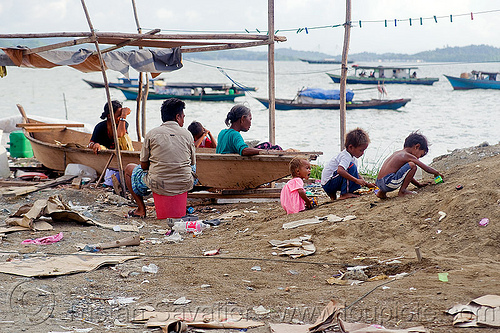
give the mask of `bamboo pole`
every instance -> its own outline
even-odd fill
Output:
[[[81,0],[82,6],[90,29],[92,34],[95,39],[95,45],[100,64],[104,82],[108,105],[111,121],[115,146],[118,167],[119,169],[120,180],[120,184],[122,189],[122,195],[125,195],[126,191],[125,186],[125,180],[120,149],[117,134],[116,124],[114,118],[114,112],[111,99],[107,77],[105,69],[105,65],[100,50],[99,43],[95,35],[95,31],[92,24],[85,2],[85,0]]]
[[[143,138],[145,138],[146,132],[146,108],[147,100],[149,92],[149,80],[148,73],[145,73],[145,79],[147,83],[144,87],[144,91],[142,97],[142,108],[141,106],[142,112],[141,111],[142,120],[142,132]]]
[[[144,34],[143,35],[140,31],[139,34],[136,38],[129,39],[120,43],[119,43],[112,47],[107,48],[103,50],[101,50],[101,53],[105,53],[121,48],[137,41],[143,40],[144,39],[151,35],[155,34],[162,30],[159,29],[154,29],[150,31]],[[138,48],[142,49],[142,46]]]
[[[145,110],[141,108],[141,104],[143,93],[143,72],[139,72],[138,85],[138,93],[136,101],[136,125],[137,139],[140,143],[142,141],[141,130],[141,120],[144,121],[144,117],[141,117],[141,114],[145,112]],[[135,0],[131,0],[133,9],[134,17],[136,24],[137,30],[139,34],[142,32],[142,28],[140,27]],[[143,49],[140,46],[139,49]],[[142,135],[146,135],[143,132]],[[149,82],[146,83],[149,85]],[[146,78],[147,80],[147,73]]]
[[[268,0],[268,38],[269,43],[268,48],[268,86],[269,92],[269,142],[273,145],[275,145],[275,79],[275,74],[274,53],[275,49],[274,40],[274,0]]]
[[[341,74],[340,89],[340,149],[343,150],[345,145],[346,125],[346,90],[347,68],[347,63],[349,46],[350,38],[351,14],[351,0],[346,0],[346,20],[344,26],[345,30],[344,37],[344,42],[342,56]]]

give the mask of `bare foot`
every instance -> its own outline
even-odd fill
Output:
[[[347,193],[342,195],[339,197],[339,201],[340,200],[351,198],[356,198],[360,196],[358,195],[356,195],[352,193]]]
[[[378,190],[380,191],[376,191],[376,196],[381,199],[385,199],[387,198],[386,193],[387,192],[385,192]]]
[[[418,193],[414,191],[405,190],[403,191],[399,191],[398,196],[413,195]]]

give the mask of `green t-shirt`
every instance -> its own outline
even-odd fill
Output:
[[[218,140],[217,144],[216,153],[225,154],[242,154],[243,149],[249,146],[244,142],[243,138],[239,132],[235,130],[230,128],[231,129],[225,129],[220,132],[218,136]]]

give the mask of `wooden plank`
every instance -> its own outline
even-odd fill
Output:
[[[23,128],[36,126],[39,127],[56,126],[75,127],[84,127],[84,124],[76,123],[64,123],[60,124],[42,123],[19,123],[21,124],[16,124],[16,127],[21,127]]]
[[[37,185],[40,183],[38,182],[27,181],[11,180],[0,180],[0,187],[5,187],[24,186],[30,186]]]
[[[57,126],[54,125],[50,126],[29,126],[24,128],[26,131],[31,132],[35,132],[54,131],[63,131],[67,129],[67,127],[65,126]]]
[[[40,52],[47,51],[64,47],[79,45],[81,44],[94,42],[92,38],[80,38],[82,39],[78,39],[59,43],[44,46],[35,48],[33,48],[23,51],[23,55],[26,55]]]
[[[258,194],[264,194],[266,195],[270,193],[281,193],[281,189],[275,188],[258,188],[256,189],[239,190],[237,189],[226,189],[221,191],[221,194],[226,195],[239,195]]]
[[[16,187],[11,187],[4,189],[0,190],[0,193],[5,197],[13,197],[22,195],[34,192],[43,189],[56,186],[62,184],[69,182],[73,179],[77,177],[76,175],[64,175],[54,180],[45,182],[37,185],[32,186]]]
[[[82,181],[82,177],[77,177],[75,178],[74,178],[71,184],[71,187],[76,189],[80,189],[81,187]]]
[[[227,194],[208,192],[202,192],[204,193],[197,192],[188,193],[188,198],[199,199],[219,199],[242,198],[280,198],[280,193],[260,193],[238,194]]]

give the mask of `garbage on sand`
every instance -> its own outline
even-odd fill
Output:
[[[344,306],[333,299],[322,311],[316,321],[312,326],[308,325],[288,324],[270,324],[271,331],[275,333],[316,333],[329,331],[343,333],[418,333],[427,333],[428,331],[425,327],[421,326],[404,329],[387,329],[380,325],[360,323],[351,323],[341,319]]]
[[[58,242],[63,239],[63,234],[62,232],[58,233],[59,234],[39,238],[33,239],[27,239],[21,242],[21,244],[26,244],[45,245],[52,244]]]
[[[325,221],[333,223],[352,220],[357,218],[356,217],[355,215],[350,215],[343,217],[343,218],[333,214],[331,214],[321,217],[317,217],[306,219],[299,220],[285,223],[282,226],[283,229],[290,229],[305,225],[312,224],[317,224]]]
[[[500,328],[500,295],[485,295],[471,301],[465,305],[462,304],[456,305],[449,309],[446,313],[454,316],[453,321],[453,326],[460,327],[487,327]]]
[[[285,256],[289,256],[294,259],[297,258],[310,255],[316,253],[316,248],[311,240],[311,235],[305,235],[300,237],[282,241],[278,240],[270,240],[269,242],[273,247],[278,249],[282,251],[279,255]]]

